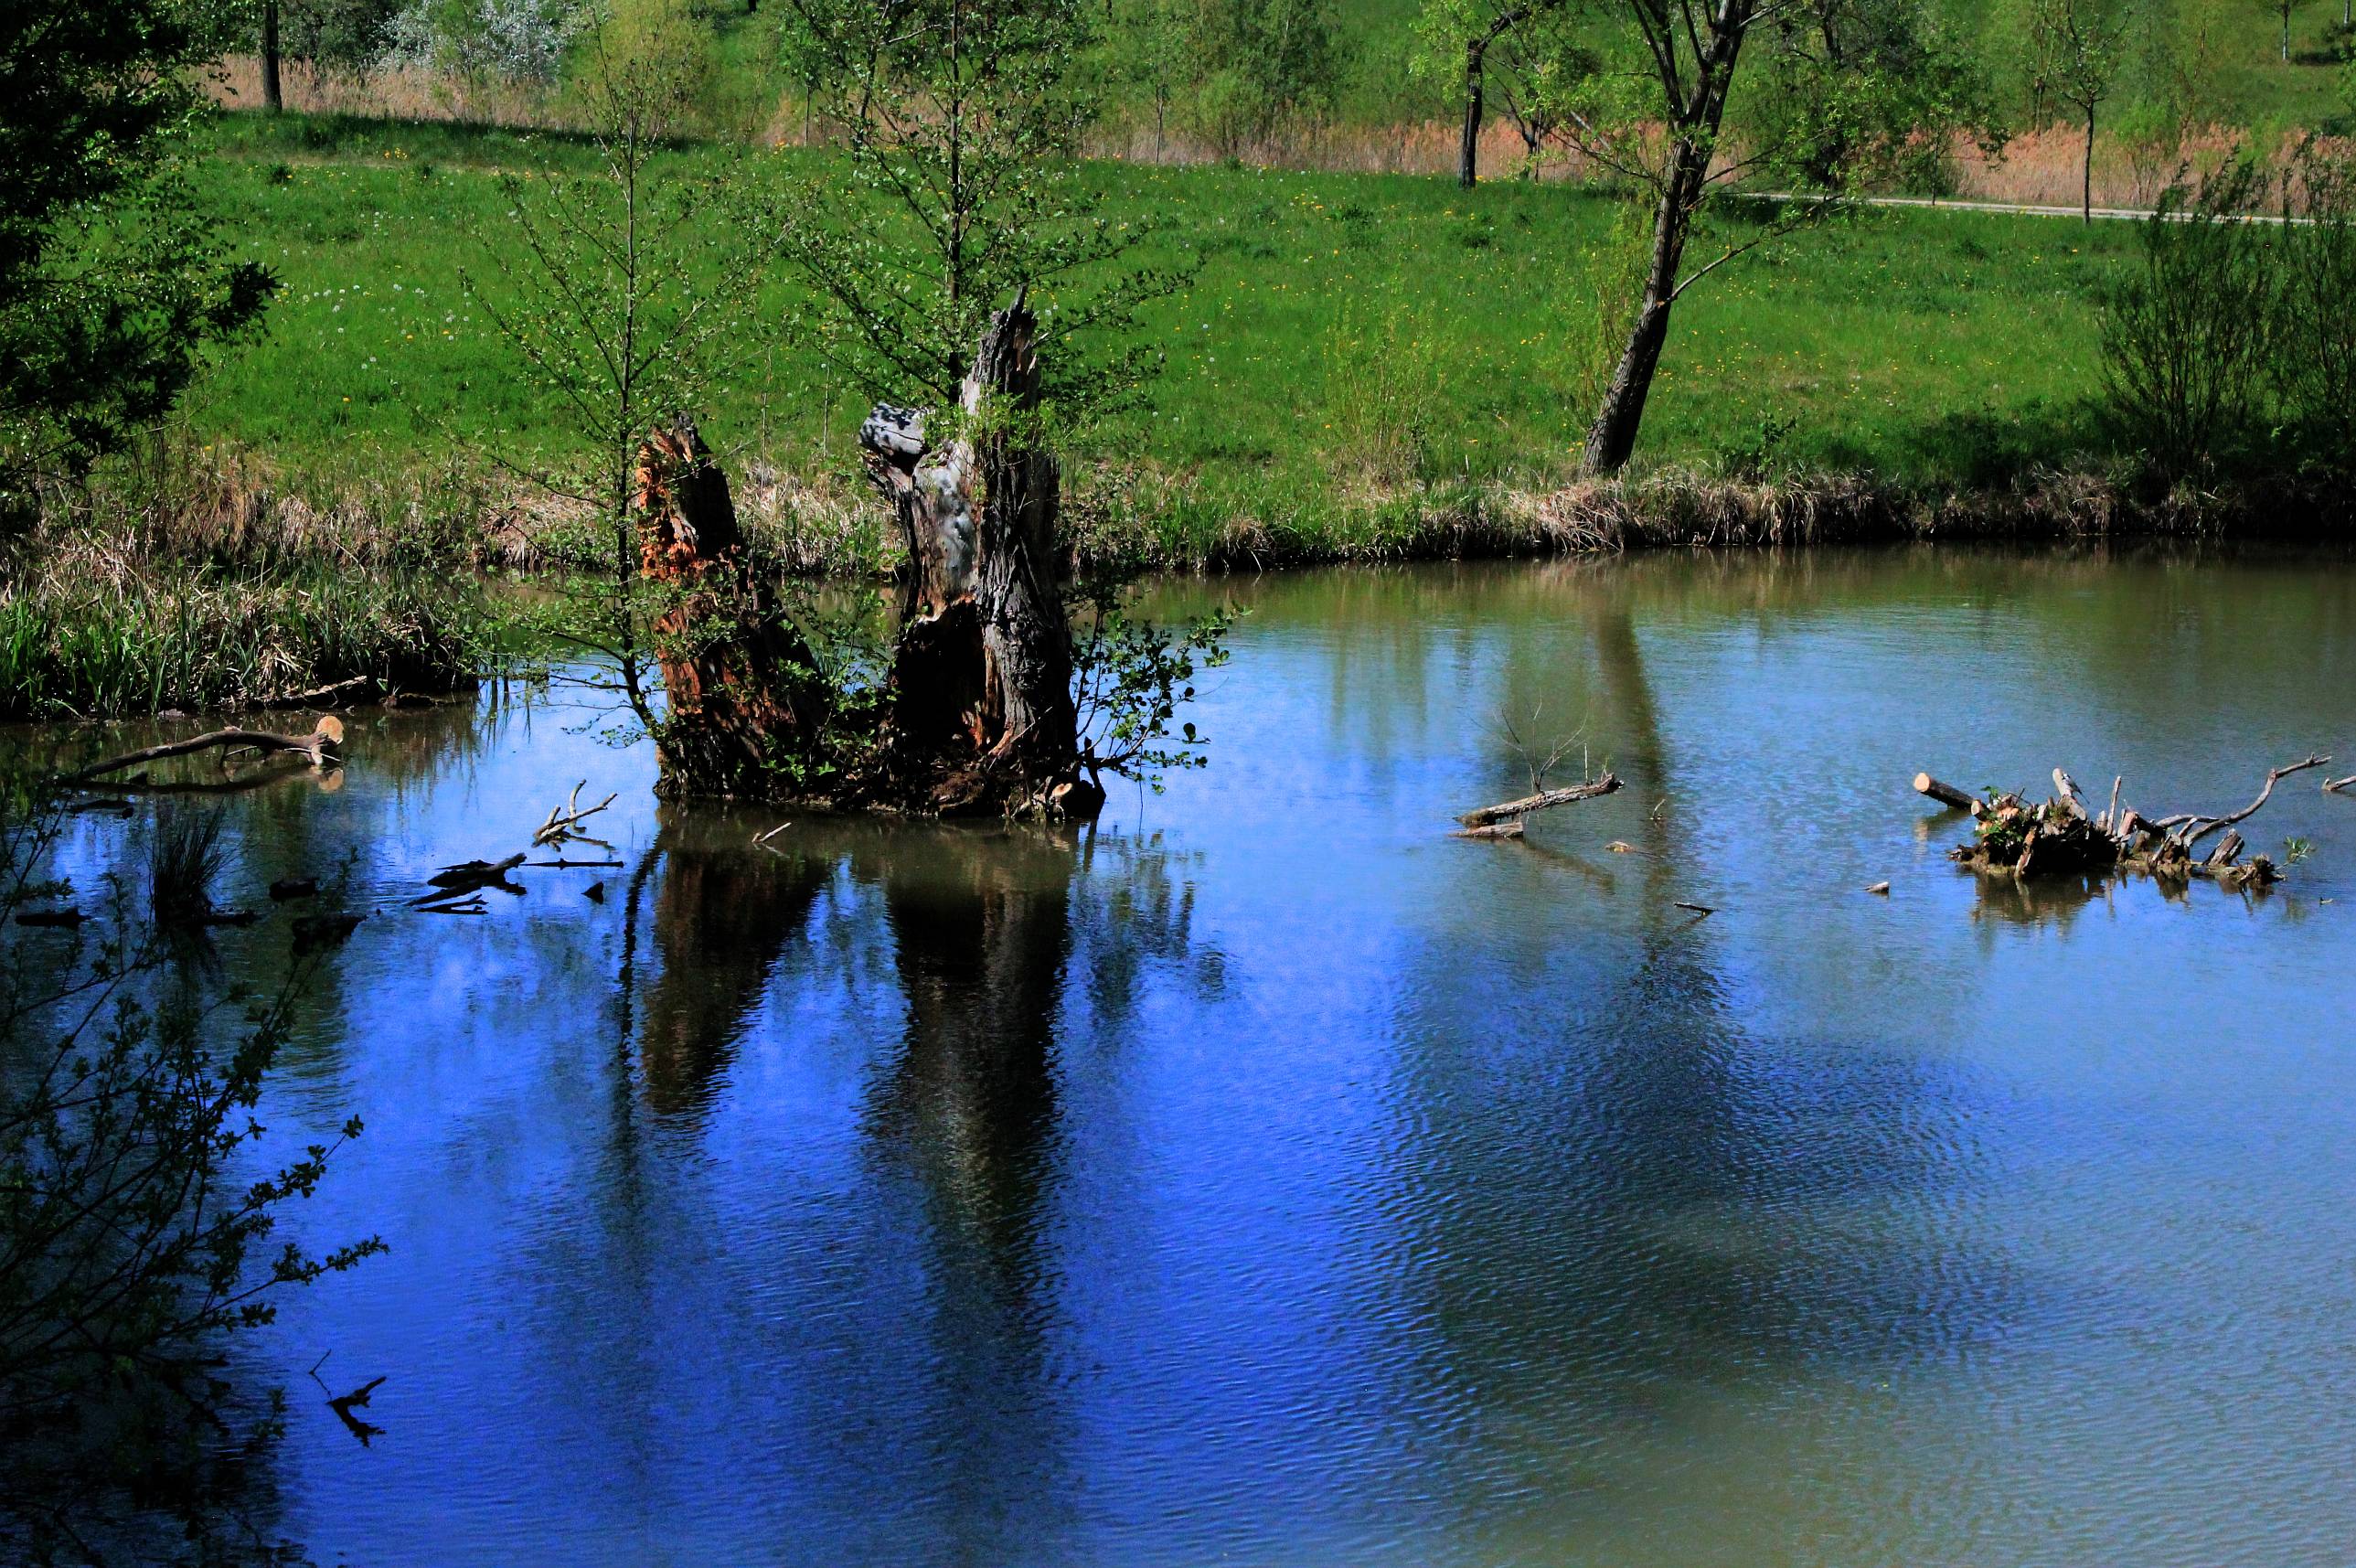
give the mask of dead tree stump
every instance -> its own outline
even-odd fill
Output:
[[[658,793],[674,797],[776,793],[778,767],[813,756],[825,712],[826,692],[807,641],[779,610],[771,585],[751,568],[727,481],[687,415],[641,443],[636,470],[641,576],[672,589],[675,596],[652,623],[669,711],[655,735],[661,772]]]
[[[1040,395],[1036,317],[1019,291],[1013,304],[993,317],[962,386],[957,417],[879,404],[862,425],[861,439],[871,477],[893,507],[907,555],[892,677],[892,768],[912,802],[948,815],[1039,809],[1091,818],[1102,804],[1101,791],[1079,777],[1072,646],[1062,593],[1063,561],[1056,539],[1060,474],[1035,421]]]

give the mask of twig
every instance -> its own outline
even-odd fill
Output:
[[[2300,771],[2327,765],[2331,759],[2326,756],[2311,756],[2302,761],[2270,770],[2259,795],[2250,805],[2233,814],[2212,820],[2183,835],[2180,841],[2183,847],[2188,851],[2208,834],[2234,825],[2253,815],[2266,803],[2276,784],[2282,779]]]
[[[584,810],[577,808],[578,796],[586,783],[585,779],[574,786],[566,802],[562,807],[552,808],[545,822],[535,832],[531,841],[534,847],[553,846],[560,848],[568,842],[597,843],[601,847],[611,847],[579,832],[579,824],[584,820],[607,809],[617,797],[612,793],[595,806]]]

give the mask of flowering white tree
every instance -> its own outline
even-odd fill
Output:
[[[471,76],[546,83],[555,80],[570,45],[602,19],[606,7],[597,0],[412,0],[391,22],[387,62],[459,71]]]

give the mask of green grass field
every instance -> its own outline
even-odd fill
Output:
[[[1468,195],[1440,178],[1094,166],[1116,214],[1154,215],[1200,255],[1191,289],[1151,308],[1146,326],[1167,357],[1149,407],[1087,432],[1076,456],[1133,461],[1162,478],[1181,511],[1255,518],[1290,529],[1335,527],[1402,491],[1459,484],[1538,486],[1564,478],[1590,411],[1578,391],[1583,254],[1610,224],[1608,201],[1565,188],[1496,183]],[[1959,213],[1880,212],[1779,242],[1709,277],[1681,303],[1641,449],[1646,463],[1699,467],[1774,465],[1860,472],[1907,484],[1976,483],[2074,448],[2097,373],[2099,287],[2137,244],[2133,226]],[[437,461],[455,446],[541,451],[562,443],[513,357],[460,286],[505,231],[495,169],[579,166],[586,151],[562,139],[434,126],[238,117],[201,175],[241,251],[275,269],[284,286],[262,341],[228,352],[188,406],[200,438],[257,453],[287,476],[374,474]],[[743,340],[726,393],[701,414],[715,446],[798,472],[847,469],[864,401],[765,329]],[[1421,431],[1419,471],[1370,481],[1348,438],[1365,421],[1369,358],[1406,367],[1388,396]],[[744,177],[775,178],[809,154],[776,153],[744,162]],[[792,299],[780,283],[759,314],[781,323]],[[724,155],[689,148],[687,167]]]

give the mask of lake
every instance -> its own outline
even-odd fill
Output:
[[[654,801],[649,748],[609,744],[565,694],[352,718],[346,772],[231,797],[225,902],[265,908],[273,877],[316,874],[369,918],[317,976],[267,1112],[290,1140],[367,1121],[299,1226],[315,1245],[378,1232],[391,1253],[296,1297],[241,1354],[294,1399],[271,1484],[281,1527],[325,1562],[477,1564],[2273,1564],[2344,1560],[2356,1524],[2356,802],[2297,774],[2243,831],[2256,850],[2312,850],[2270,895],[2120,884],[1985,887],[1944,859],[1968,832],[1909,781],[2045,788],[2055,765],[2150,814],[2245,805],[2270,766],[2328,751],[2356,773],[2356,573],[2345,556],[1922,550],[1348,570],[1168,585],[1171,613],[1228,597],[1249,611],[1194,710],[1214,761],[1155,794],[1120,784],[1094,830],[900,824]],[[436,866],[512,853],[580,779],[619,866],[524,870],[476,917],[407,908]],[[1572,742],[1555,780],[1611,766],[1625,790],[1532,819],[1526,843],[1451,840],[1452,814],[1528,789],[1508,727],[1534,747]],[[75,822],[61,861],[79,881],[139,859],[154,807]],[[215,939],[221,972],[269,983],[284,970],[286,909]],[[323,1400],[380,1374],[363,1447]]]

